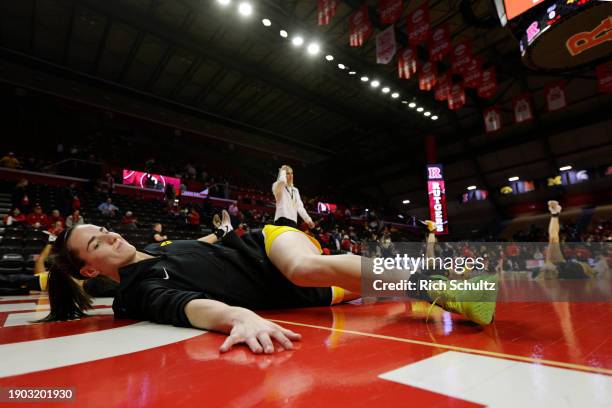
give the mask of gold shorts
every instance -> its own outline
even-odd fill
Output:
[[[292,231],[300,233],[306,236],[310,240],[320,253],[322,253],[322,249],[320,243],[313,237],[293,227],[285,226],[265,225],[262,231],[264,236],[265,252],[269,257],[271,245],[277,237],[286,232]],[[334,286],[331,287],[332,295],[331,305],[337,304],[343,302],[345,293],[345,289]]]
[[[322,253],[322,249],[320,243],[313,237],[295,228],[287,226],[277,226],[268,224],[264,226],[262,232],[264,236],[265,249],[266,255],[270,256],[269,255],[271,246],[275,239],[283,233],[291,231],[300,233],[309,238],[309,240],[313,243],[320,253]]]

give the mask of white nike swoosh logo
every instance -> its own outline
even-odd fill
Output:
[[[163,279],[167,280],[169,279],[169,275],[168,272],[167,272],[165,267],[162,267],[165,273],[165,277]]]

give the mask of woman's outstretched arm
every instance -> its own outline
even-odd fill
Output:
[[[278,325],[259,316],[255,313],[245,308],[230,306],[224,303],[208,299],[195,299],[188,302],[185,306],[185,314],[193,327],[230,334],[220,348],[220,352],[227,352],[236,344],[244,343],[255,353],[264,353],[269,354],[275,351],[273,339],[285,349],[293,349],[292,340],[297,341],[301,339],[300,335]]]

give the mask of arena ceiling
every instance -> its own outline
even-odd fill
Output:
[[[36,61],[43,70],[46,64],[96,81],[139,99],[146,96],[223,126],[251,136],[254,143],[282,157],[284,153],[317,170],[316,175],[342,173],[342,186],[393,201],[423,189],[424,139],[429,133],[437,136],[440,161],[455,169],[454,176],[458,184],[474,183],[485,188],[495,186],[495,176],[523,166],[533,167],[537,174],[554,172],[564,150],[558,151],[549,138],[555,133],[608,119],[611,105],[609,96],[598,95],[592,68],[564,75],[541,74],[527,70],[521,63],[516,38],[499,24],[490,0],[429,0],[432,26],[449,23],[453,42],[471,38],[475,54],[497,70],[499,89],[493,100],[485,101],[469,91],[465,108],[451,112],[445,103],[435,102],[430,92],[419,91],[417,80],[399,80],[395,63],[376,65],[374,38],[357,48],[348,47],[348,17],[365,2],[358,0],[343,0],[329,26],[318,26],[316,0],[253,0],[254,14],[250,19],[239,16],[233,7],[221,7],[216,0],[6,0],[1,2],[1,36],[2,58]],[[538,112],[544,111],[542,91],[549,83],[564,78],[571,106],[561,113],[540,114],[529,124],[511,125],[511,99],[525,92],[531,92]],[[484,135],[482,109],[493,103],[500,104],[508,128],[492,137]],[[278,34],[280,28],[320,41],[323,54],[311,58]],[[362,74],[377,78],[402,95],[395,101],[359,81]],[[608,135],[599,135],[581,149],[607,155],[611,142]],[[434,122],[400,101],[414,101],[440,118]],[[371,18],[377,31],[383,27],[378,20],[375,0],[368,0]],[[402,23],[410,11],[422,4],[423,0],[404,2]],[[398,43],[406,44],[406,31],[404,22],[398,31]],[[260,23],[264,16],[273,22],[269,29]],[[325,54],[334,54],[334,62],[324,61]],[[337,63],[343,63],[351,69],[338,70]]]

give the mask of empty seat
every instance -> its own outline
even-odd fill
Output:
[[[32,238],[31,239],[27,239],[25,242],[25,248],[35,248],[41,250],[45,245],[47,241],[42,239]]]
[[[4,236],[0,244],[1,246],[6,247],[22,247],[23,245],[22,239],[18,237],[8,236]]]
[[[33,230],[26,231],[24,235],[26,239],[33,239],[31,238],[46,240],[44,239],[48,239],[48,235],[42,230],[37,229],[33,229]]]
[[[21,239],[23,235],[23,231],[20,229],[5,229],[4,233],[2,234],[5,238],[10,237]]]
[[[24,261],[22,255],[17,253],[8,253],[3,255],[0,259],[0,274],[15,274],[23,272],[23,265]]]

